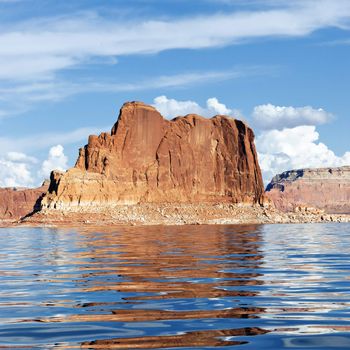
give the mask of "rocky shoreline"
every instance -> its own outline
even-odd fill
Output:
[[[254,142],[254,132],[245,122],[223,115],[216,115],[209,119],[195,114],[166,119],[152,106],[133,101],[125,103],[120,110],[119,116],[111,131],[89,136],[87,144],[81,148],[75,166],[64,172],[52,171],[49,182],[36,189],[25,189],[9,188],[0,190],[0,226],[68,226],[162,225],[261,224],[292,223],[350,222],[350,167],[296,170],[277,175],[272,181],[265,192],[260,168]]]
[[[112,208],[93,208],[67,211],[53,210],[43,210],[20,220],[6,220],[0,221],[0,227],[19,227],[23,226],[40,227],[72,227],[97,226],[142,225],[216,225],[235,224],[239,225],[246,224],[276,224],[309,223],[350,222],[350,215],[333,214],[328,214],[318,210],[300,207],[296,211],[287,213],[282,212],[272,207],[266,207],[258,205],[249,205],[222,203],[217,204],[160,204],[119,205]]]

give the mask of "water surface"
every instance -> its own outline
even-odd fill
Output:
[[[207,349],[227,348],[248,349],[350,349],[350,224],[315,224],[308,225],[212,226],[150,227],[81,230],[28,228],[0,229],[0,348],[73,349],[154,349],[158,348]]]

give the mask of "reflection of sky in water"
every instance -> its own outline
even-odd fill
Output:
[[[350,331],[350,329],[334,326],[349,321],[350,307],[350,293],[349,273],[350,261],[349,257],[350,247],[350,225],[313,225],[289,225],[263,226],[262,231],[264,239],[261,247],[264,262],[260,279],[269,287],[261,290],[259,294],[260,299],[265,297],[270,305],[261,317],[269,319],[272,314],[274,318],[285,321],[289,320],[297,324],[297,329],[293,329],[291,333],[302,335],[309,334],[326,334]],[[307,347],[313,347],[312,343],[318,344],[317,337],[306,341],[289,339],[284,342],[285,347]],[[335,337],[329,339],[335,347],[343,347],[344,340],[334,345]],[[350,347],[349,338],[346,338],[346,348]],[[281,309],[280,314],[276,315],[276,307]],[[328,347],[327,342],[323,342],[323,346]]]
[[[350,224],[331,224],[326,225],[204,226],[126,228],[83,231],[27,228],[13,229],[0,229],[2,244],[0,252],[0,346],[41,346],[45,348],[162,348],[167,347],[190,348],[242,346],[246,349],[311,348],[323,349],[338,348],[349,349],[349,325],[350,304],[349,267]]]

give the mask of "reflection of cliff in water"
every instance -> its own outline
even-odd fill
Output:
[[[247,344],[247,341],[238,341],[232,340],[232,337],[262,335],[269,332],[259,328],[252,327],[254,328],[231,329],[225,330],[199,331],[185,333],[180,335],[160,336],[154,337],[124,338],[104,340],[100,340],[89,342],[85,342],[81,344],[81,349],[132,349],[139,348],[146,349],[182,347],[197,347],[220,346],[230,346]]]
[[[204,234],[203,227],[190,226],[182,228],[176,227],[149,227],[124,229],[121,233],[110,234],[106,233],[97,235],[95,240],[88,240],[89,250],[84,249],[86,253],[79,253],[79,259],[90,259],[88,270],[93,264],[94,270],[83,275],[84,291],[94,291],[115,290],[121,292],[137,293],[134,297],[126,298],[134,300],[180,298],[203,298],[240,295],[252,295],[256,293],[238,289],[232,290],[225,288],[262,284],[261,280],[256,278],[261,275],[255,271],[261,266],[262,257],[258,251],[259,231],[254,230],[257,226],[234,227],[231,234],[229,227],[219,227],[207,226]],[[153,295],[144,295],[151,292]]]
[[[96,228],[91,231],[40,229],[3,230],[2,250],[0,256],[0,273],[2,280],[0,311],[1,315],[0,337],[5,346],[20,348],[36,347],[62,349],[88,348],[95,349],[111,348],[120,349],[175,347],[200,348],[228,346],[250,343],[246,348],[269,349],[312,346],[316,348],[337,347],[348,349],[350,344],[349,327],[350,294],[349,277],[350,226],[334,224],[318,225],[214,226],[120,228],[108,231]]]
[[[77,306],[91,310],[87,313],[74,315],[64,319],[70,322],[101,322],[105,321],[134,322],[149,322],[173,320],[243,318],[257,318],[265,310],[259,307],[239,305],[240,297],[254,297],[258,292],[252,291],[250,287],[262,284],[259,268],[262,263],[262,257],[258,249],[261,239],[259,226],[225,227],[209,226],[205,227],[188,226],[186,227],[155,227],[127,228],[119,232],[85,233],[87,235],[95,235],[94,239],[88,238],[85,243],[90,246],[81,250],[86,253],[79,253],[78,259],[90,262],[85,266],[81,264],[81,269],[88,269],[79,283],[84,292],[99,293],[116,291],[118,302],[85,303]],[[120,348],[136,347],[148,348],[169,346],[175,342],[177,346],[191,346],[223,344],[217,337],[261,334],[267,332],[262,329],[241,328],[212,331],[194,331],[190,329],[181,335],[175,335],[124,339],[100,340],[89,344],[95,347],[107,347]],[[233,345],[237,342],[231,340],[227,345]]]

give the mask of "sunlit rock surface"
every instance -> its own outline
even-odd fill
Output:
[[[252,204],[262,202],[263,184],[254,143],[254,133],[244,122],[225,116],[218,116],[208,119],[194,114],[169,120],[164,119],[156,109],[140,102],[131,102],[123,105],[118,120],[109,133],[103,133],[98,136],[91,135],[87,145],[81,149],[75,167],[64,173],[52,172],[49,190],[42,202],[42,208],[68,209],[95,206],[110,206],[124,204],[151,203],[205,203],[223,202]]]
[[[296,170],[285,172],[274,177],[270,184],[266,188],[266,197],[272,200],[278,210],[286,211],[294,211],[303,208],[318,209],[323,210],[328,213],[333,213],[350,214],[350,166],[343,166],[345,167],[331,168],[307,169]]]
[[[35,211],[36,210],[40,209],[40,203],[41,197],[45,194],[48,189],[48,184],[46,181],[41,187],[33,189],[23,188],[0,188],[0,220],[17,220]]]

